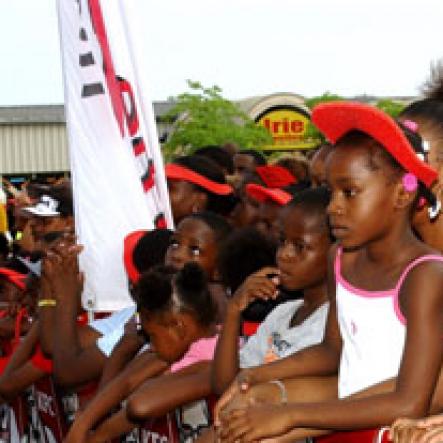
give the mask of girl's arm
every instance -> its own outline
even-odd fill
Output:
[[[27,362],[7,374],[3,374],[0,379],[0,401],[5,403],[10,402],[13,400],[27,388],[48,374],[36,367],[29,361]]]
[[[242,285],[238,288],[233,297],[228,303],[227,314],[223,326],[221,334],[218,340],[214,360],[212,379],[212,385],[215,393],[221,395],[233,380],[239,371],[239,333],[241,321],[241,313],[252,301],[258,298],[265,299],[273,298],[278,295],[277,288],[277,282],[268,277],[270,275],[278,275],[278,268],[266,267],[249,276]]]
[[[3,373],[0,378],[1,381],[5,376],[14,371],[21,366],[27,362],[31,357],[33,353],[38,342],[39,334],[39,324],[38,326],[39,321],[37,320],[32,324],[31,328],[22,341],[13,353]]]
[[[106,358],[97,346],[94,339],[100,334],[90,328],[84,332],[79,332],[82,328],[78,326],[77,321],[78,304],[83,285],[82,278],[78,268],[77,256],[82,247],[69,245],[59,248],[57,253],[48,254],[45,267],[47,276],[51,281],[52,289],[57,301],[55,308],[55,321],[53,351],[54,377],[59,385],[66,387],[72,387],[98,378],[102,371]],[[90,345],[86,346],[87,341]]]
[[[438,262],[425,262],[413,269],[409,274],[402,286],[400,294],[401,309],[407,319],[406,342],[395,389],[391,392],[376,394],[366,398],[348,399],[319,403],[292,404],[277,406],[263,406],[233,411],[224,423],[223,435],[226,441],[233,441],[240,438],[244,441],[258,440],[263,437],[280,435],[294,428],[303,427],[339,430],[345,430],[370,428],[388,425],[399,417],[421,417],[428,413],[436,382],[440,371],[443,353],[443,265]]]
[[[110,383],[104,387],[102,391],[92,399],[83,412],[78,417],[73,424],[68,434],[66,442],[78,443],[84,441],[86,435],[99,421],[124,399],[145,380],[161,373],[167,369],[168,365],[157,357],[154,353],[148,352],[144,352],[138,356]]]
[[[91,443],[105,442],[131,430],[140,422],[150,418],[160,417],[179,406],[208,396],[211,392],[210,378],[211,368],[210,362],[200,362],[175,373],[169,373],[147,381],[135,392],[129,398],[125,407],[120,411],[102,423],[87,441]]]
[[[145,343],[144,339],[137,334],[130,333],[125,333],[115,347],[106,362],[103,370],[98,389],[100,391],[120,373],[128,363],[134,358]]]
[[[212,385],[215,393],[221,395],[238,373],[239,367],[238,346],[239,348],[239,332],[241,321],[241,310],[230,301],[221,333],[218,339],[214,356],[214,361],[212,379]]]
[[[38,342],[38,335],[39,327],[37,321],[32,325],[30,330],[14,353],[0,378],[0,401],[4,402],[8,402],[12,400],[29,386],[44,376],[45,373],[31,364],[29,360],[33,354],[35,347]]]

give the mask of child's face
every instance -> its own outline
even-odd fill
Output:
[[[171,238],[171,241],[166,254],[165,264],[173,267],[179,270],[188,262],[197,262],[206,272],[211,279],[215,270],[216,256],[218,250],[215,236],[212,230],[207,224],[200,220],[195,218],[185,218],[177,227],[177,229]]]
[[[281,273],[280,276],[282,286],[290,290],[299,290],[311,288],[324,283],[327,271],[327,256],[330,243],[329,233],[324,221],[315,215],[304,214],[303,209],[296,206],[297,207],[289,207],[284,209],[281,216],[281,234],[280,243],[277,253],[277,265]]]
[[[250,226],[256,223],[258,215],[259,203],[251,197],[247,195],[243,187],[240,192],[239,201],[234,208],[229,217],[229,219],[232,225],[239,228],[244,227]]]
[[[185,217],[195,212],[195,206],[199,197],[202,193],[198,192],[192,183],[182,180],[168,180],[168,188],[172,212],[175,222],[177,223]],[[205,208],[199,208],[199,210],[203,210]]]
[[[279,217],[282,207],[276,203],[270,200],[265,200],[267,201],[262,202],[259,207],[256,228],[266,236],[271,238],[273,241],[277,241],[279,237],[280,231],[279,221]]]
[[[185,323],[183,323],[181,317],[168,312],[155,314],[150,315],[142,310],[140,314],[141,318],[142,327],[144,331],[150,338],[151,349],[163,360],[169,363],[175,362],[181,359],[183,355],[187,352],[189,345],[186,335]]]
[[[331,199],[328,209],[328,213],[333,235],[344,248],[355,248],[380,238],[384,233],[388,233],[400,215],[396,210],[397,191],[395,190],[398,184],[396,180],[389,179],[388,166],[382,165],[375,170],[369,167],[369,152],[365,146],[337,146],[328,157],[326,165],[327,182],[331,190]]]
[[[33,237],[35,241],[41,241],[44,236],[49,233],[54,232],[65,231],[73,226],[73,217],[60,217],[62,216],[47,217],[35,216],[31,218],[30,224]]]

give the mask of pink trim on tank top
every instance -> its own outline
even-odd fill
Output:
[[[400,288],[409,271],[417,265],[425,261],[432,261],[434,260],[443,262],[443,256],[430,254],[421,256],[415,259],[409,263],[402,273],[395,287],[391,290],[377,291],[369,291],[357,288],[343,278],[341,271],[341,262],[340,258],[342,254],[342,249],[338,248],[334,264],[336,279],[345,289],[356,295],[367,298],[371,298],[392,297],[394,311],[399,321],[404,325],[406,324],[406,319],[401,311],[399,303],[399,296]]]

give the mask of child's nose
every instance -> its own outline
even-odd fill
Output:
[[[171,254],[171,263],[175,268],[180,269],[181,269],[188,260],[185,253],[185,248],[176,248]]]
[[[342,210],[340,202],[339,203],[338,198],[331,196],[330,202],[329,203],[327,207],[327,213],[330,217],[331,216],[337,215],[342,213]]]

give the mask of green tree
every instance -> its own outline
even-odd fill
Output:
[[[272,137],[266,129],[258,126],[234,103],[226,99],[221,95],[222,91],[217,85],[207,88],[198,82],[188,80],[188,86],[191,91],[182,94],[175,98],[176,104],[163,118],[169,119],[173,124],[173,130],[163,147],[166,157],[182,154],[189,154],[199,147],[207,145],[219,145],[227,143],[234,143],[243,148],[252,148],[259,149],[264,145],[272,143]]]
[[[389,115],[393,118],[397,118],[398,116],[404,108],[405,106],[404,104],[388,99],[381,99],[374,105],[378,108]]]

